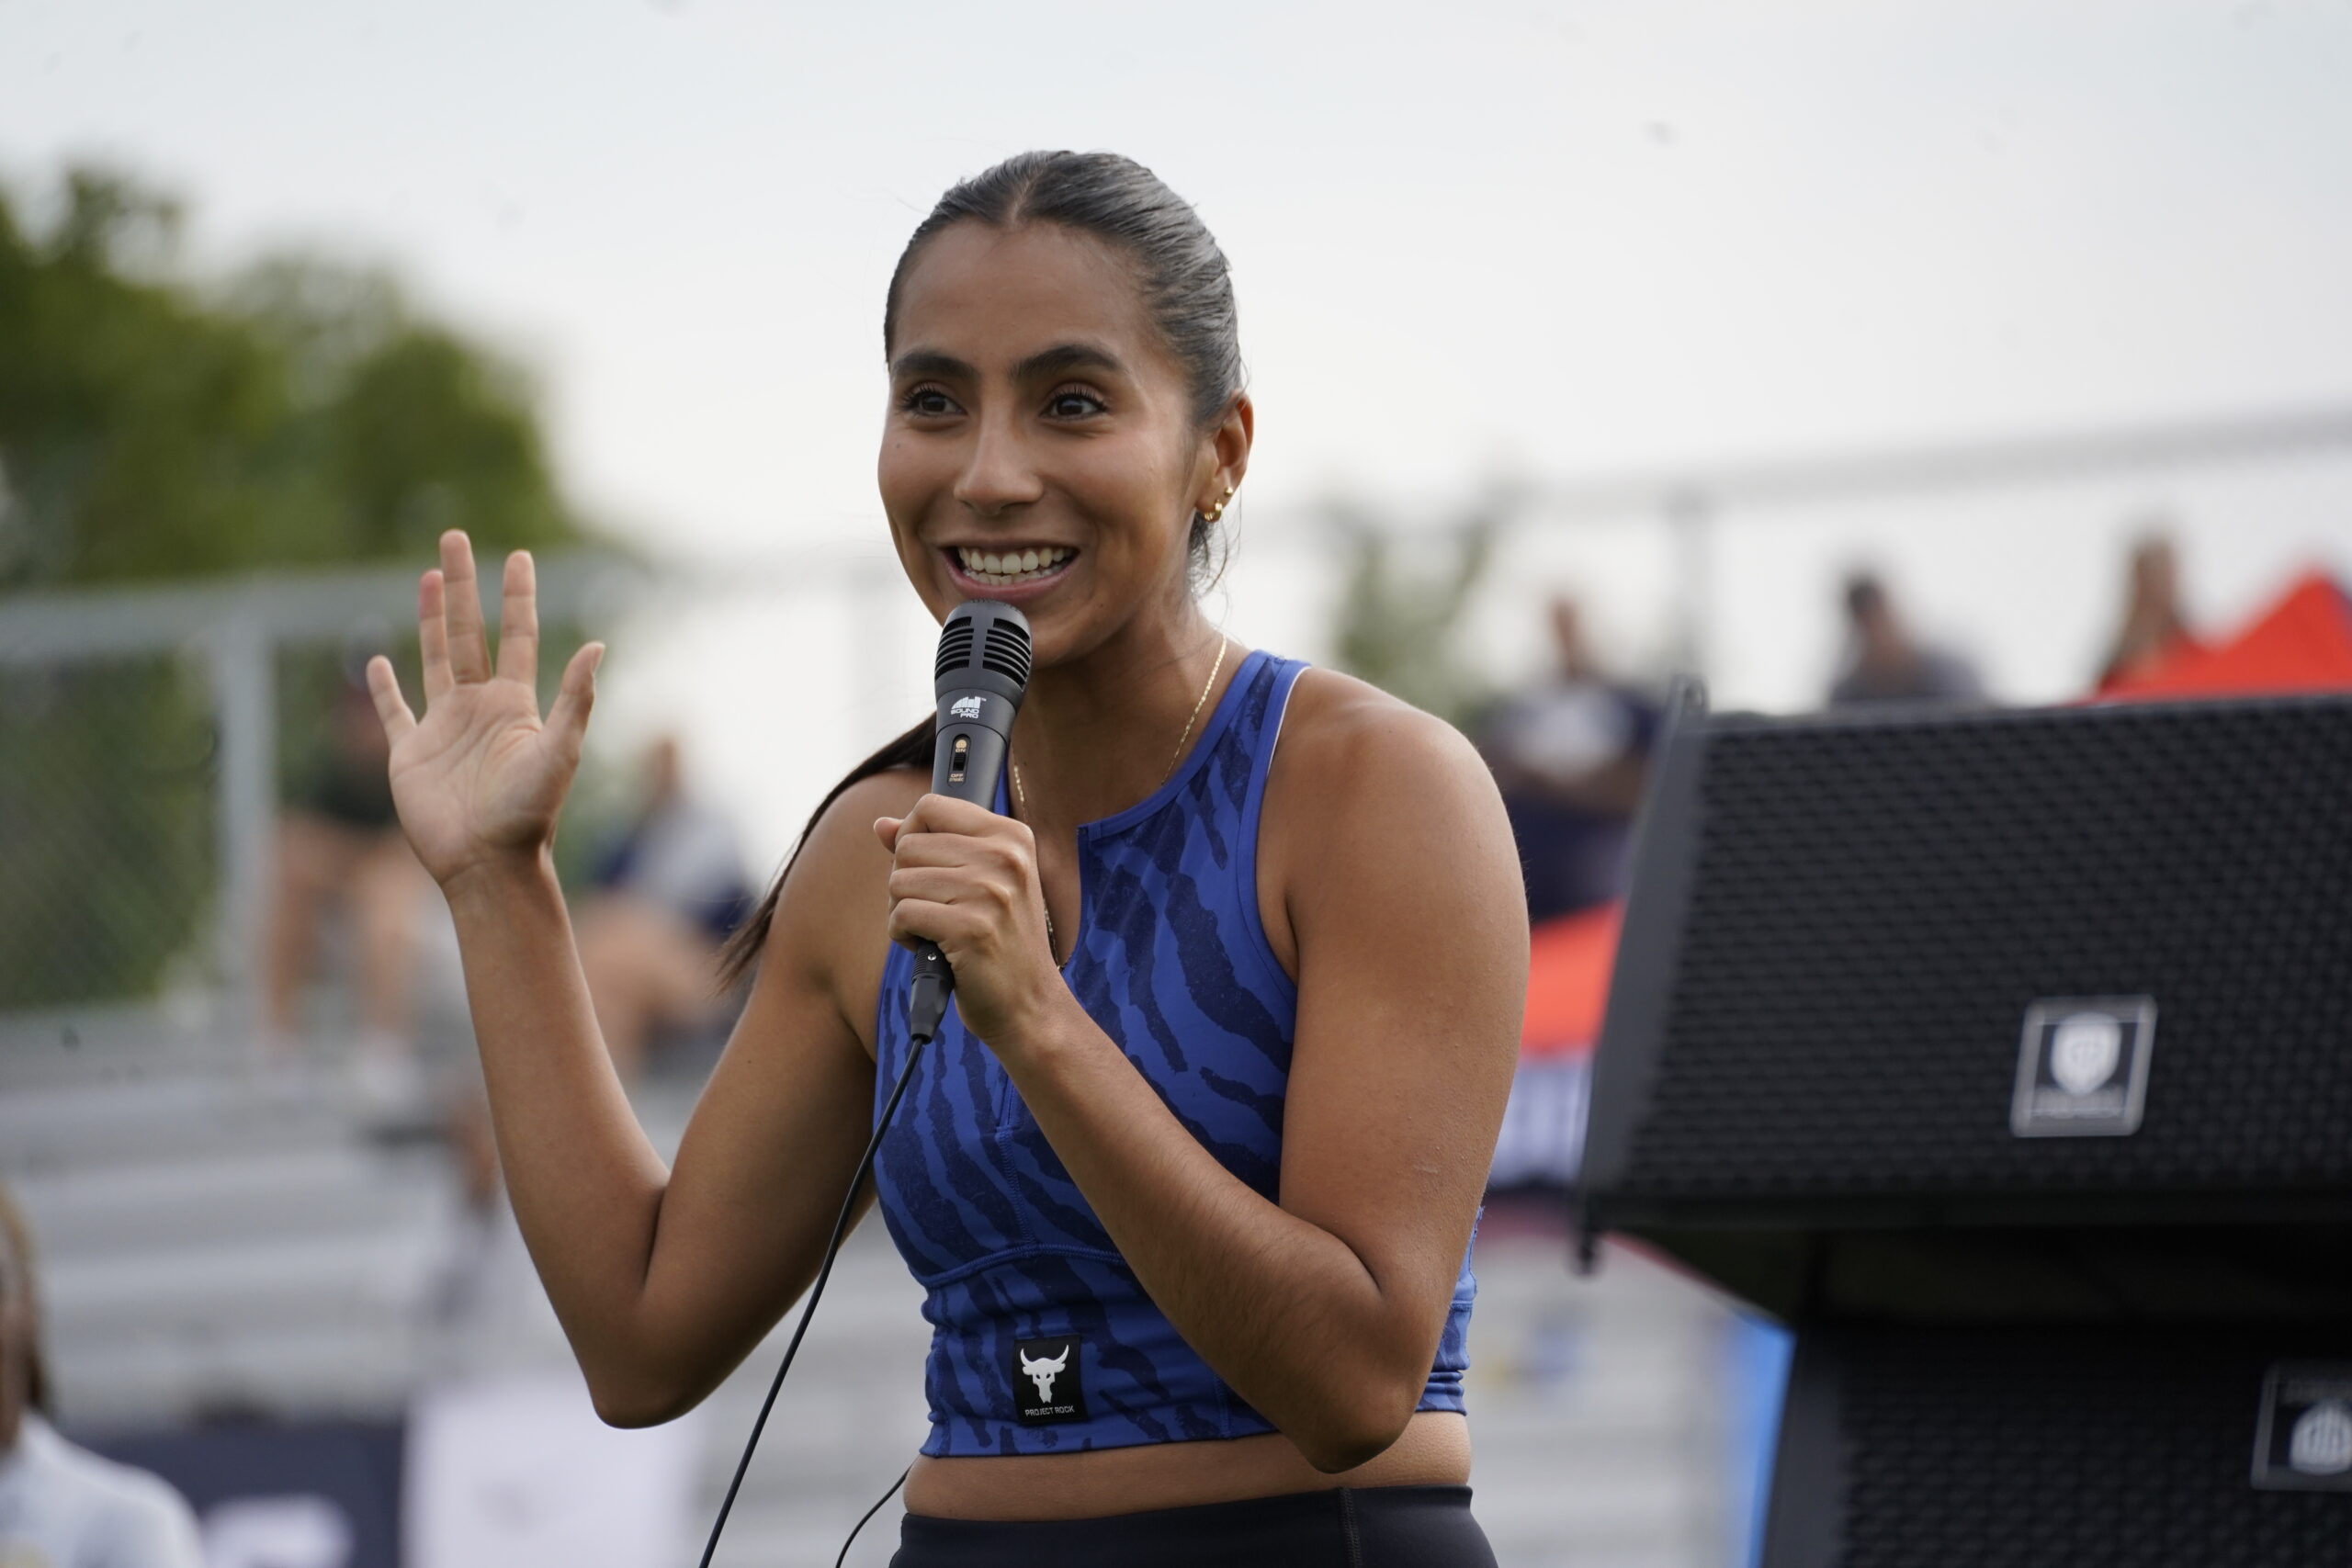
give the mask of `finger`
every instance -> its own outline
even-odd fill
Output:
[[[510,554],[503,568],[502,617],[496,668],[500,676],[536,685],[539,632],[537,614],[535,561],[527,551],[518,550]]]
[[[547,718],[547,729],[568,756],[578,758],[594,701],[594,676],[606,647],[600,641],[583,645],[567,664]]]
[[[379,654],[368,660],[365,671],[368,687],[389,741],[396,743],[416,727],[416,720],[400,691],[397,676],[389,659]]]
[[[1035,863],[1035,839],[1025,824],[985,811],[952,826],[934,820],[925,825],[910,817],[900,825],[892,849],[899,865],[960,865],[1001,864],[1019,869]]]
[[[440,536],[440,559],[445,584],[449,661],[454,679],[459,683],[480,682],[489,679],[491,669],[478,581],[469,538],[462,530],[451,529]]]
[[[968,914],[960,912],[949,905],[923,900],[905,900],[892,907],[887,928],[890,941],[911,948],[925,941],[952,951],[960,951],[967,945],[964,940],[978,922]]]
[[[933,830],[924,831],[905,828],[899,833],[893,851],[896,864],[901,867],[942,868],[972,866],[991,859],[985,847],[966,835]]]
[[[450,668],[445,610],[446,586],[441,571],[435,568],[422,574],[419,588],[419,639],[423,663],[424,693],[428,710],[452,689],[456,682]]]
[[[883,848],[888,852],[894,851],[896,843],[903,826],[904,819],[886,817],[876,818],[873,825],[874,830]]]
[[[976,880],[968,871],[958,868],[933,866],[910,867],[901,865],[887,877],[887,895],[893,903],[910,900],[940,905],[983,905],[997,897],[996,889]]]
[[[1013,823],[1014,819],[1001,816],[986,807],[953,796],[926,793],[909,812],[910,819],[920,819],[922,831],[977,834],[988,831],[995,824]]]

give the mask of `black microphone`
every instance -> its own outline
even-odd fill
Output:
[[[957,606],[943,626],[935,663],[936,735],[932,793],[970,801],[993,809],[1009,748],[1010,734],[1032,669],[1031,637],[1027,620],[1017,608],[995,601],[978,600]],[[909,992],[910,1038],[927,1042],[935,1034],[955,987],[954,972],[936,944],[925,941],[917,950]]]

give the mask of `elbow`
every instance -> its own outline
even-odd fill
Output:
[[[706,1391],[668,1383],[641,1374],[627,1378],[611,1375],[601,1376],[588,1375],[590,1400],[598,1418],[611,1427],[634,1430],[662,1425],[679,1418],[698,1405]]]
[[[608,1427],[623,1429],[637,1429],[659,1426],[677,1418],[692,1407],[693,1402],[626,1400],[594,1395],[591,1401],[598,1417]]]
[[[1321,1473],[1337,1475],[1354,1470],[1378,1458],[1396,1443],[1407,1428],[1418,1402],[1419,1383],[1402,1399],[1384,1393],[1381,1397],[1339,1401],[1323,1420],[1293,1435],[1293,1441],[1310,1464]]]
[[[1310,1445],[1302,1441],[1300,1448],[1309,1462],[1317,1472],[1329,1475],[1340,1475],[1368,1464],[1387,1450],[1401,1433],[1397,1432],[1357,1438],[1341,1435]]]

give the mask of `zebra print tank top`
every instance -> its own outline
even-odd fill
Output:
[[[877,1153],[876,1182],[888,1229],[927,1297],[923,1315],[934,1327],[925,1376],[932,1429],[922,1451],[935,1456],[1046,1452],[1247,1436],[1272,1430],[1193,1350],[1146,1295],[990,1051],[966,1031],[952,1006]],[[1245,659],[1182,768],[1143,803],[1078,831],[1081,921],[1065,979],[1085,1010],[1225,1168],[1271,1201],[1277,1200],[1284,1096],[1295,1011],[1295,988],[1272,953],[1261,924],[1255,874],[1258,825],[1269,762],[1299,663],[1256,652]],[[1476,1285],[1466,1258],[1419,1410],[1462,1411],[1465,1335]],[[909,953],[893,946],[879,991],[876,1114],[906,1060]]]

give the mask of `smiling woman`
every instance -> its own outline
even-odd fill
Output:
[[[428,714],[417,723],[380,660],[372,670],[403,825],[451,901],[514,1210],[602,1413],[624,1426],[669,1419],[707,1395],[808,1285],[885,1087],[908,1061],[907,949],[933,942],[956,968],[956,998],[878,1147],[875,1197],[928,1302],[932,1431],[910,1476],[899,1568],[978,1563],[1491,1564],[1469,1503],[1463,1380],[1474,1219],[1514,1061],[1528,946],[1516,858],[1496,792],[1471,748],[1446,726],[1347,678],[1228,644],[1193,594],[1254,438],[1225,260],[1190,208],[1139,165],[1107,154],[1026,153],[955,188],[914,234],[891,282],[884,330],[891,388],[876,475],[901,566],[935,617],[975,597],[1020,604],[1036,659],[996,810],[925,794],[933,722],[911,728],[838,785],[732,953],[758,979],[671,1169],[646,1145],[600,1047],[546,853],[592,704],[595,645],[575,656],[544,724],[530,690],[537,649],[530,559],[508,560],[504,637],[493,672],[467,543],[453,533],[420,589]]]

